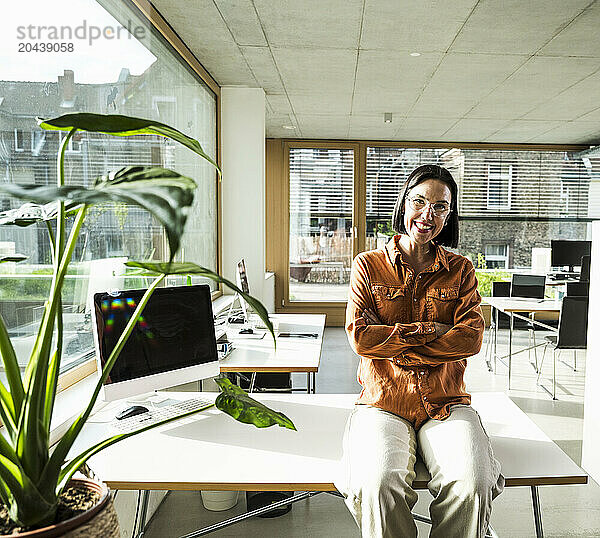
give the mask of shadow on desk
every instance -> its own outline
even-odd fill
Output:
[[[290,454],[313,458],[337,461],[342,458],[342,442],[346,420],[350,413],[350,409],[284,402],[280,400],[270,400],[261,398],[261,402],[275,410],[283,413],[293,421],[297,431],[290,430],[276,425],[269,428],[260,429],[240,423],[231,418],[225,422],[214,412],[204,415],[198,420],[163,431],[165,435],[193,440],[214,439],[218,435],[218,444],[225,447],[230,446],[269,452],[275,450],[279,453]],[[302,435],[303,428],[312,431],[312,437]],[[319,440],[318,444],[314,442],[315,429]],[[214,433],[218,427],[218,434]]]

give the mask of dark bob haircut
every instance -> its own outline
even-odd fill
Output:
[[[450,172],[446,169],[437,165],[423,165],[412,171],[408,177],[397,199],[392,218],[392,226],[395,231],[403,234],[407,233],[404,224],[405,202],[407,194],[417,185],[426,180],[433,179],[441,181],[447,185],[450,190],[451,194],[450,214],[442,231],[433,241],[437,244],[454,248],[458,247],[459,231],[459,218],[457,205],[458,193],[458,187]]]

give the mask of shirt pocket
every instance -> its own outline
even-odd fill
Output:
[[[454,315],[457,305],[459,295],[459,291],[458,287],[449,287],[445,288],[430,288],[427,292],[427,308],[430,321],[435,321],[452,325],[454,322]]]
[[[381,321],[387,324],[392,324],[401,322],[405,322],[407,310],[407,291],[406,286],[398,286],[372,285],[372,291],[375,304],[377,308],[377,314]]]

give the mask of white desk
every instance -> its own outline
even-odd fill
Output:
[[[495,364],[497,356],[497,345],[498,313],[502,312],[510,316],[509,330],[508,368],[508,388],[510,389],[511,374],[512,366],[512,340],[514,324],[514,318],[525,320],[550,331],[556,332],[556,328],[548,325],[530,316],[530,314],[541,313],[553,313],[560,314],[561,302],[554,299],[535,299],[512,297],[483,297],[484,302],[492,306],[495,311],[495,325],[493,345],[494,363],[494,372],[496,371]],[[531,348],[526,348],[520,351],[525,351]],[[537,372],[537,364],[535,367]]]
[[[316,373],[319,369],[325,322],[325,314],[274,314],[269,316],[276,329],[276,336],[279,332],[298,333],[316,333],[318,338],[293,337],[277,338],[277,347],[275,351],[272,336],[267,332],[261,339],[247,338],[239,334],[239,326],[231,325],[227,332],[228,338],[234,342],[234,351],[220,362],[220,372],[307,372],[307,392],[315,392]]]
[[[94,472],[112,488],[135,490],[335,491],[334,481],[342,454],[342,441],[346,420],[357,396],[346,394],[257,394],[255,398],[290,417],[296,425],[297,432],[275,426],[263,430],[242,424],[213,408],[130,438],[109,448],[92,458],[89,463]],[[503,393],[480,393],[473,395],[473,405],[480,413],[506,480],[506,486],[530,486],[538,536],[542,536],[541,517],[537,489],[539,485],[585,484],[588,476]],[[78,448],[82,449],[106,437],[108,433],[108,424],[89,422],[78,440]],[[414,488],[426,488],[429,477],[422,464],[418,464]],[[169,393],[169,397],[190,398],[192,393]],[[215,398],[217,393],[201,393],[202,398]]]

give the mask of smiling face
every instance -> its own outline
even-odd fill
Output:
[[[448,186],[442,181],[435,179],[428,179],[418,184],[408,192],[404,204],[404,226],[408,236],[414,244],[423,245],[428,243],[440,234],[450,214],[449,210],[442,213],[442,205],[450,207],[451,201],[451,192]],[[414,209],[410,199],[429,202],[420,210]],[[441,214],[436,216],[436,207]]]

